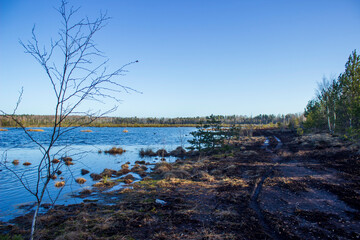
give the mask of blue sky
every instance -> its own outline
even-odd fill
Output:
[[[110,59],[110,66],[115,67],[134,60],[140,60],[137,64],[128,67],[129,73],[120,79],[123,84],[136,89],[142,93],[124,93],[119,96],[123,101],[113,116],[162,117],[201,116],[213,114],[233,115],[281,114],[302,112],[307,103],[314,95],[317,83],[325,76],[337,75],[343,71],[348,57],[354,49],[360,50],[360,1],[355,0],[281,1],[264,1],[176,0],[170,1],[150,0],[70,0],[70,5],[81,6],[78,16],[97,17],[100,10],[107,11],[112,18],[95,39],[98,46]],[[56,38],[57,30],[60,25],[60,15],[53,9],[61,3],[56,0],[14,0],[10,1],[0,0],[0,109],[11,112],[16,102],[19,90],[24,86],[24,96],[17,113],[34,114],[53,114],[54,102],[50,84],[39,64],[30,56],[24,53],[18,39],[25,41],[31,38],[31,29],[36,23],[36,32],[42,44],[47,44],[52,36]],[[81,108],[107,109],[113,106],[113,101],[105,104],[89,103]]]

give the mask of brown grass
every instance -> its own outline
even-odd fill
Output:
[[[130,175],[126,175],[123,179],[129,179],[134,180],[135,179],[133,175],[129,174]]]
[[[60,160],[58,159],[54,159],[53,158],[52,163],[56,164],[60,162]]]
[[[91,130],[82,130],[79,132],[94,132]]]
[[[126,174],[130,172],[132,172],[127,168],[123,169],[122,169],[116,172],[116,175],[119,176]]]
[[[148,156],[156,156],[156,155],[155,151],[154,153],[152,149],[141,149],[139,153],[139,154],[141,157]]]
[[[32,164],[29,162],[24,162],[23,164],[24,166],[28,166]]]
[[[177,178],[182,179],[186,179],[190,177],[190,174],[187,172],[183,170],[172,170],[174,171],[166,172],[163,177],[165,179]]]
[[[113,147],[109,150],[105,150],[105,153],[116,155],[114,154],[122,154],[127,151],[120,147],[118,148],[114,147]]]
[[[13,159],[12,164],[17,165],[19,164],[19,160],[14,160]]]
[[[228,185],[232,187],[247,187],[249,186],[247,182],[245,180],[238,178],[224,178],[221,182],[226,185]]]
[[[65,186],[65,181],[60,181],[62,182],[57,182],[55,183],[55,187],[60,188]]]
[[[171,171],[173,167],[172,166],[170,163],[164,162],[160,162],[162,163],[157,163],[155,167],[154,173],[159,174],[163,174],[163,173]]]
[[[128,179],[124,179],[124,183],[127,184],[131,184],[133,181],[134,180]]]
[[[44,130],[42,129],[29,129],[25,131],[32,132],[44,132]]]
[[[86,181],[86,179],[84,178],[77,178],[75,181],[79,184],[84,184]]]
[[[65,165],[68,166],[73,165],[75,164],[71,161],[65,161]]]
[[[127,164],[122,164],[121,167],[121,169],[128,169],[129,167],[129,165]]]
[[[0,129],[0,131],[8,131],[8,129]]]
[[[88,195],[92,193],[93,192],[89,189],[85,189],[81,191],[80,194],[84,195]]]
[[[63,157],[62,160],[65,161],[72,161],[74,160],[70,157]]]

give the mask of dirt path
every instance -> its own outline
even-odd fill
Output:
[[[332,168],[327,168],[321,163],[314,159],[303,159],[299,160],[290,158],[283,158],[279,155],[283,151],[282,147],[279,143],[273,150],[269,150],[274,155],[273,160],[274,165],[268,169],[255,186],[251,199],[250,206],[257,213],[260,223],[267,234],[274,239],[312,239],[316,238],[321,239],[358,239],[360,228],[359,210],[351,207],[339,198],[338,194],[333,193],[329,187],[334,186],[345,186],[352,183],[341,177],[342,173]]]
[[[262,191],[263,185],[266,179],[270,177],[273,171],[273,170],[280,160],[279,156],[275,155],[272,150],[269,149],[269,139],[267,138],[265,142],[263,147],[269,152],[274,155],[273,156],[272,160],[274,164],[274,165],[269,168],[262,176],[258,178],[255,184],[253,191],[251,195],[249,206],[254,210],[257,215],[259,222],[265,233],[273,239],[277,240],[282,239],[279,235],[266,220],[262,212],[262,210],[259,203],[259,195]],[[279,149],[282,145],[281,140],[275,137],[274,137],[278,142],[275,148],[275,149]]]

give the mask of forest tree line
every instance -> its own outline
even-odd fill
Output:
[[[93,118],[86,116],[69,116],[67,120],[62,125],[63,127],[70,126],[82,126],[105,127],[145,127],[149,126],[154,127],[165,127],[178,126],[182,127],[191,126],[196,126],[206,121],[206,117],[188,117],[166,118],[156,118],[150,117],[146,118],[130,117],[107,117]],[[235,125],[250,124],[276,126],[282,125],[284,126],[298,124],[302,121],[303,115],[299,114],[273,115],[261,114],[254,117],[235,115],[228,116],[220,115],[216,115],[216,118],[220,120],[223,125]],[[54,120],[54,116],[46,115],[19,115],[14,116],[18,121],[26,127],[49,127],[53,126]],[[3,115],[0,118],[0,127],[19,127],[9,116]]]
[[[358,56],[355,49],[349,57],[345,65],[345,71],[337,77],[323,78],[323,81],[319,84],[315,98],[308,102],[304,113],[306,120],[304,124],[305,128],[317,131],[327,131],[332,134],[339,134],[351,138],[360,138],[360,56]]]

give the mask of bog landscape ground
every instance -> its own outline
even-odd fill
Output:
[[[90,191],[85,191],[77,197],[92,195],[96,200],[86,200],[82,203],[68,206],[58,205],[39,217],[36,239],[360,239],[360,162],[359,145],[328,134],[307,134],[300,136],[289,130],[271,129],[255,130],[252,137],[241,137],[228,143],[229,147],[225,153],[195,155],[177,159],[175,163],[160,162],[155,165],[145,165],[146,161],[137,164],[123,181],[130,180],[124,189],[112,191],[106,184],[101,187],[95,187]],[[9,236],[29,236],[32,213],[1,224],[0,232]],[[135,172],[144,166],[153,170],[139,182],[131,182],[131,172]],[[107,169],[102,174],[110,178],[118,173],[120,169]]]

